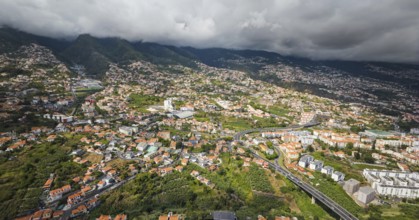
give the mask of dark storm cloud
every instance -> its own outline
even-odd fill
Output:
[[[8,25],[29,32],[46,36],[59,37],[73,37],[83,33],[89,33],[98,37],[116,36],[133,41],[139,40],[194,47],[220,47],[248,49],[260,49],[278,52],[282,54],[298,55],[318,59],[378,60],[382,61],[419,62],[419,0],[272,0],[165,0],[12,0],[0,0],[0,25]]]

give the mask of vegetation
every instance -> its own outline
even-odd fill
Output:
[[[274,192],[273,188],[268,179],[264,171],[265,170],[260,169],[257,165],[253,164],[250,168],[247,177],[253,190],[270,193],[274,193]]]
[[[92,217],[96,217],[102,214],[114,214],[123,212],[136,219],[155,219],[162,213],[172,212],[185,214],[190,219],[206,219],[212,210],[230,210],[235,212],[239,219],[243,219],[247,217],[256,218],[260,214],[272,219],[275,215],[290,215],[304,217],[316,216],[327,220],[328,214],[318,206],[310,204],[310,198],[305,194],[294,187],[292,183],[287,182],[286,186],[293,189],[284,194],[288,200],[274,192],[281,186],[272,185],[271,171],[263,169],[254,164],[249,167],[243,167],[243,161],[228,154],[222,154],[223,165],[215,172],[211,172],[194,164],[189,164],[182,173],[176,172],[162,177],[154,174],[144,173],[139,174],[136,179],[117,190],[105,195],[101,198],[103,202],[101,206],[92,212]],[[197,170],[204,177],[216,185],[212,189],[201,183],[189,174],[192,170]],[[298,204],[298,212],[292,211],[287,203],[295,200]],[[273,180],[285,183],[281,176],[277,175]]]
[[[359,181],[363,182],[365,180],[364,179],[361,174],[362,168],[361,170],[355,169],[346,161],[338,157],[330,156],[323,155],[321,152],[315,152],[311,154],[313,155],[315,159],[321,160],[325,163],[324,164],[332,167],[336,170],[344,173],[345,174],[347,179],[353,178],[358,180]]]
[[[42,118],[41,116],[37,116],[33,114],[29,114],[25,115],[21,112],[17,112],[17,114],[12,113],[10,114],[14,114],[6,120],[1,123],[0,124],[0,132],[13,131],[17,132],[18,133],[29,132],[32,127],[43,126],[51,128],[55,127],[57,123],[55,121],[47,119]],[[18,120],[23,117],[25,118],[22,120]]]
[[[356,204],[354,200],[346,194],[342,187],[335,182],[330,178],[323,175],[319,173],[314,173],[315,179],[313,180],[312,181],[316,188],[318,189],[330,198],[336,202],[350,212],[355,215],[362,211],[362,208]]]
[[[63,138],[51,143],[35,144],[31,147],[26,148],[20,152],[13,153],[12,155],[4,154],[0,155],[0,211],[0,217],[6,219],[13,219],[19,213],[25,212],[37,208],[39,196],[41,195],[43,185],[49,177],[51,173],[55,174],[57,178],[54,182],[52,188],[57,188],[70,183],[69,181],[74,177],[82,174],[83,170],[82,166],[73,162],[69,162],[69,151],[72,149],[71,146],[76,138],[70,139]]]
[[[130,97],[130,102],[129,107],[133,108],[138,111],[141,112],[146,113],[147,111],[148,113],[147,108],[152,105],[156,105],[162,102],[163,100],[163,98],[155,96],[140,94],[132,94],[128,97]]]

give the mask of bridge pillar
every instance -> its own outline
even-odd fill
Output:
[[[315,204],[315,198],[316,197],[312,196],[311,203],[314,204]]]

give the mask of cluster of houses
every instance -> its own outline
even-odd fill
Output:
[[[278,131],[276,132],[264,132],[260,135],[264,138],[272,139],[276,138],[279,139],[285,143],[295,143],[297,142],[301,144],[304,148],[308,146],[313,144],[316,137],[312,135],[309,131]]]
[[[378,170],[364,169],[363,175],[371,185],[371,186],[379,195],[386,196],[402,198],[407,198],[412,199],[419,198],[419,173],[415,172],[392,171],[386,170]]]
[[[109,215],[102,215],[99,217],[95,219],[97,220],[127,220],[128,218],[126,214],[120,214],[116,215],[113,219],[113,217]]]
[[[310,155],[303,155],[300,159],[297,165],[303,168],[308,168],[311,170],[315,171],[319,171],[324,174],[331,176],[331,177],[334,181],[339,182],[343,181],[346,175],[338,171],[334,171],[334,168],[329,166],[323,166],[323,162],[319,160],[314,160],[314,157]]]
[[[51,209],[41,209],[43,210],[39,210],[30,215],[21,217],[15,218],[15,220],[42,220],[55,219],[59,219],[64,213],[64,211],[60,210],[55,210],[55,211]]]

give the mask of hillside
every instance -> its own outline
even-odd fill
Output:
[[[248,50],[236,50],[219,48],[199,49],[188,47],[178,47],[146,42],[131,42],[118,38],[97,38],[86,34],[78,36],[75,40],[60,40],[38,36],[22,32],[9,28],[1,28],[0,33],[0,53],[6,53],[18,50],[21,46],[33,43],[41,45],[51,50],[58,59],[69,66],[77,64],[85,67],[88,76],[102,78],[109,69],[112,63],[125,70],[129,64],[138,61],[146,61],[163,68],[176,65],[188,67],[197,70],[199,62],[214,67],[243,71],[254,79],[261,80],[296,90],[307,92],[329,98],[366,104],[376,107],[381,112],[392,115],[398,115],[397,110],[413,113],[416,107],[408,103],[399,103],[419,95],[419,65],[415,64],[386,63],[374,62],[339,61],[335,60],[319,61],[302,58],[286,56],[271,52]]]

